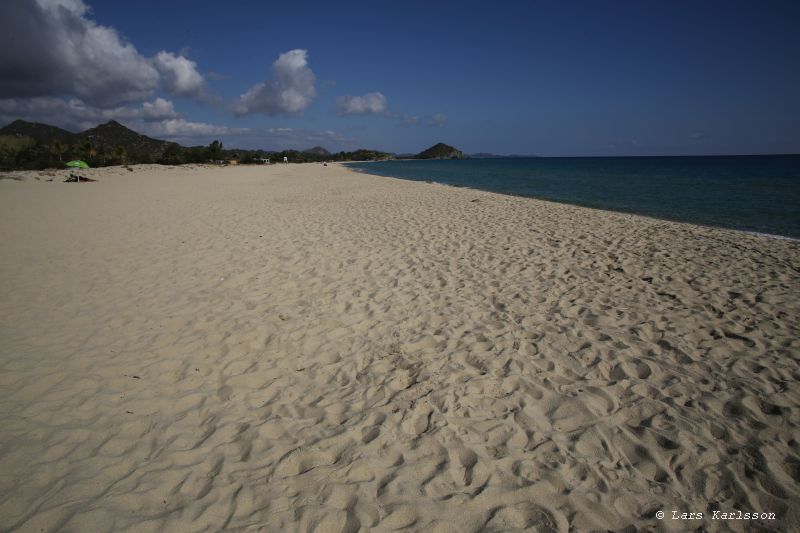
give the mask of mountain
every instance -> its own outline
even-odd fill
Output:
[[[148,158],[153,161],[159,159],[167,148],[177,143],[154,139],[138,133],[113,120],[94,127],[76,135],[78,141],[83,143],[90,141],[96,150],[111,150],[120,146],[124,147],[128,155],[137,158]]]
[[[57,140],[63,143],[70,143],[75,141],[76,134],[57,127],[41,123],[29,122],[22,120],[16,120],[0,129],[0,135],[6,135],[18,137],[28,137],[37,141],[45,143],[50,143]]]
[[[267,156],[281,162],[285,156],[291,162],[354,161],[394,159],[394,155],[389,153],[362,149],[350,152],[331,153],[323,147],[317,146],[303,152],[292,150],[273,152],[258,150],[223,149],[223,144],[216,140],[208,146],[185,147],[173,142],[159,140],[140,134],[113,120],[77,134],[49,125],[17,120],[0,129],[0,170],[62,168],[65,161],[73,159],[83,159],[92,167],[125,164],[156,163],[174,165],[236,159],[245,164],[257,163]],[[56,145],[55,141],[61,141],[61,146]]]
[[[320,146],[316,146],[314,147],[303,151],[304,155],[305,154],[321,157],[327,157],[332,154],[326,149]]]
[[[437,144],[418,154],[416,157],[420,159],[464,159],[465,157],[462,152],[451,146],[441,143],[437,143]]]

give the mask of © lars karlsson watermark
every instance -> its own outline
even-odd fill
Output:
[[[657,519],[688,520],[701,520],[705,519],[718,520],[776,520],[776,513],[772,512],[763,512],[734,510],[730,511],[721,511],[717,510],[710,513],[696,512],[685,512],[673,510],[666,513],[663,511],[657,511],[655,515]]]

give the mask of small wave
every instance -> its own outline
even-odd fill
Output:
[[[755,236],[761,237],[765,237],[780,240],[792,241],[796,242],[800,242],[800,238],[793,237],[775,234],[766,233],[754,231],[746,230],[733,230],[743,233]]]
[[[469,186],[461,185],[456,185],[440,182],[429,180],[425,180],[425,183],[451,188],[464,189],[473,190],[474,188]]]

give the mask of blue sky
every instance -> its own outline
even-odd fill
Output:
[[[0,42],[0,116],[5,122],[20,117],[52,123],[74,130],[113,118],[142,132],[188,144],[205,144],[218,137],[229,147],[277,149],[324,146],[331,150],[365,147],[396,152],[416,152],[440,140],[468,152],[520,153],[550,156],[800,153],[800,2],[649,1],[645,2],[296,2],[289,4],[239,0],[225,2],[124,0],[3,0],[0,11],[10,31]],[[57,66],[77,62],[88,72],[81,77]],[[36,55],[25,52],[49,41]]]

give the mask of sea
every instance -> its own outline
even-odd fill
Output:
[[[530,158],[500,158],[453,160],[397,160],[347,164],[352,168],[371,174],[516,195],[684,222],[732,229],[800,240],[800,155],[764,155],[756,156],[630,157]]]

